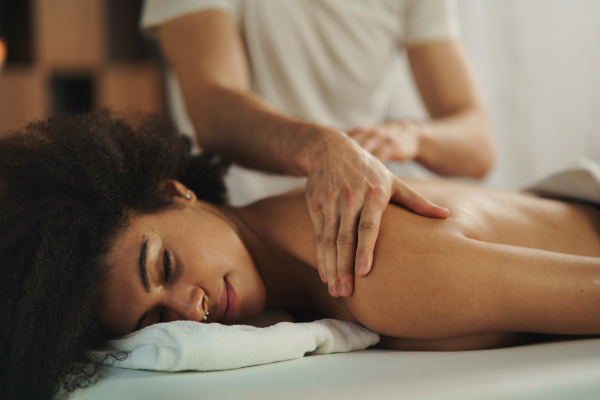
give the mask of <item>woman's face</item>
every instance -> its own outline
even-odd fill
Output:
[[[247,320],[258,314],[264,307],[266,299],[265,288],[249,254],[232,222],[216,207],[197,201],[195,195],[186,200],[183,190],[177,186],[181,190],[175,201],[179,207],[157,214],[133,217],[128,227],[117,235],[114,245],[110,248],[107,260],[110,266],[110,274],[101,291],[100,321],[112,334],[123,335],[156,323],[178,320],[203,321],[204,311],[208,311],[206,322],[218,322],[225,324]]]

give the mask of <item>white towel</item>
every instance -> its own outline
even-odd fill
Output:
[[[600,205],[600,157],[585,157],[577,160],[538,182],[525,189],[546,196],[582,201]]]
[[[201,371],[224,370],[300,358],[307,354],[325,354],[361,350],[379,342],[379,335],[365,328],[348,322],[331,319],[325,319],[308,323],[295,323],[283,322],[264,328],[241,325],[228,326],[215,323],[208,324],[189,321],[178,321],[153,325],[110,342],[109,347],[130,353],[125,361],[114,361],[110,364],[123,368],[168,371],[179,371],[194,370]],[[106,352],[95,352],[96,356],[102,357]]]

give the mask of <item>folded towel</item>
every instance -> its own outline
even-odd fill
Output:
[[[538,182],[526,188],[526,190],[546,196],[582,201],[600,205],[600,157],[585,157],[577,160]]]
[[[124,361],[113,361],[112,365],[123,368],[168,371],[196,370],[200,371],[225,370],[300,358],[307,354],[325,354],[361,350],[379,342],[379,335],[365,328],[348,322],[331,319],[325,319],[308,323],[295,323],[283,322],[264,328],[241,325],[228,326],[217,323],[208,324],[189,321],[178,321],[153,325],[110,342],[110,347],[130,353]],[[95,352],[96,356],[101,357],[107,352]]]

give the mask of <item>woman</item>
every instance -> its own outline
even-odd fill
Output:
[[[594,207],[452,183],[410,181],[414,188],[451,210],[451,217],[445,220],[423,218],[391,204],[384,213],[371,275],[356,279],[355,294],[346,298],[331,298],[317,271],[313,229],[302,192],[292,192],[239,208],[224,207],[225,193],[222,178],[227,166],[212,155],[190,157],[188,143],[165,123],[148,118],[136,132],[128,124],[105,113],[62,116],[30,124],[24,131],[0,138],[0,255],[2,274],[1,304],[8,322],[1,334],[0,384],[9,398],[48,398],[61,385],[69,390],[92,383],[102,374],[102,365],[89,359],[85,351],[102,345],[107,339],[159,322],[181,319],[229,324],[246,322],[266,308],[290,308],[306,318],[331,317],[356,322],[384,335],[383,347],[397,349],[468,350],[518,344],[521,332],[564,334],[600,334],[598,275],[600,271],[599,211]]]

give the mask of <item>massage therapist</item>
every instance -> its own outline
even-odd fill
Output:
[[[433,204],[409,188],[381,163],[388,160],[402,161],[413,160],[439,175],[483,178],[493,163],[493,148],[489,127],[468,62],[457,37],[457,24],[452,2],[437,0],[146,0],[140,27],[158,39],[169,68],[171,111],[180,129],[192,135],[202,150],[219,154],[242,166],[275,174],[306,177],[306,195],[317,242],[318,269],[332,296],[349,296],[353,291],[354,275],[365,276],[370,270],[382,212],[390,200],[396,202],[422,215],[444,219],[449,212]],[[393,79],[398,72],[393,61],[399,52],[406,52],[416,86],[431,118],[427,121],[387,120],[387,113],[393,93]],[[287,189],[280,179],[237,168],[229,179],[232,194],[246,201]]]

